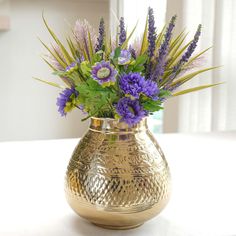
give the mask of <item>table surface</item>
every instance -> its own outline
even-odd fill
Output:
[[[136,229],[122,231],[107,230],[94,226],[76,215],[66,203],[63,189],[65,170],[71,154],[78,140],[75,139],[0,143],[0,236],[108,236],[112,235],[117,236],[125,235],[134,236],[236,236],[236,132],[229,133],[195,134],[190,135],[180,134],[161,134],[156,137],[165,154],[172,173],[172,194],[169,204],[160,215]]]

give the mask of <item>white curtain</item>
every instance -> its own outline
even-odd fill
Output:
[[[207,72],[189,82],[186,87],[209,83],[216,83],[224,80],[226,83],[217,87],[197,92],[179,97],[178,102],[178,124],[177,131],[182,132],[196,132],[231,130],[236,130],[236,19],[234,15],[236,11],[236,0],[186,0],[181,1],[183,14],[182,19],[182,24],[193,33],[196,28],[198,23],[202,23],[203,29],[201,40],[198,49],[202,50],[210,46],[214,46],[206,56],[206,61],[203,66],[220,65],[224,66],[211,72]]]

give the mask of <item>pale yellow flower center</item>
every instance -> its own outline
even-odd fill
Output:
[[[102,68],[97,71],[97,76],[99,79],[103,79],[107,78],[110,74],[110,69],[105,67]]]

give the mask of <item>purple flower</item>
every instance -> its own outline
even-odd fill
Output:
[[[101,50],[102,50],[102,48],[104,40],[105,34],[104,20],[105,19],[101,18],[99,26],[99,35],[97,39],[97,43],[96,45],[95,52],[97,52]]]
[[[184,65],[184,63],[188,61],[195,49],[201,33],[201,25],[199,25],[194,37],[193,41],[191,43],[184,54],[181,58],[179,62],[173,68],[172,74],[171,74],[167,83],[166,85],[165,83],[165,88],[169,88],[170,86],[170,85],[179,73],[181,69],[182,65]],[[176,89],[175,87],[174,89]]]
[[[71,72],[77,69],[78,68],[77,63],[78,62],[73,62],[65,68],[66,73],[67,72]]]
[[[121,50],[121,52],[118,58],[118,64],[123,65],[124,65],[130,62],[131,58],[131,55],[130,51],[126,50]]]
[[[132,73],[122,75],[119,82],[119,85],[121,89],[126,95],[130,95],[135,98],[139,98],[140,94],[145,94],[145,95],[154,99],[157,99],[157,96],[159,92],[159,90],[156,83],[153,81],[149,80],[145,80],[145,78],[138,73],[134,73],[130,72]]]
[[[160,81],[162,76],[163,76],[166,64],[166,59],[169,49],[169,43],[172,35],[172,31],[174,28],[175,27],[176,15],[172,17],[165,34],[163,43],[162,44],[159,50],[159,54],[157,59],[157,63],[156,67],[152,76],[152,80],[159,81]]]
[[[120,65],[124,65],[129,63],[131,59],[131,54],[129,50],[121,50],[120,54],[118,58],[118,64]],[[110,58],[113,58],[114,56],[114,51],[110,54]]]
[[[137,58],[136,50],[130,45],[129,47],[129,51],[132,57],[135,59]]]
[[[129,125],[130,126],[131,126],[138,123],[143,117],[147,116],[147,111],[144,110],[141,105],[140,105],[138,100],[131,100],[130,98],[126,97],[119,99],[117,106],[116,104],[116,110],[119,116],[121,116],[121,121],[123,121]]]
[[[76,107],[76,103],[75,100],[78,96],[78,92],[74,89],[76,88],[66,88],[66,89],[62,91],[57,99],[57,103],[56,103],[58,107],[58,110],[61,115],[62,116],[66,116],[67,112],[71,111],[72,109]]]
[[[146,80],[145,83],[145,87],[144,85],[143,91],[142,93],[151,98],[154,100],[157,100],[158,99],[159,89],[156,82],[155,82],[151,80]]]
[[[201,34],[201,27],[203,26],[199,25],[197,30],[194,36],[194,38],[190,45],[188,47],[186,51],[183,55],[179,62],[177,64],[173,69],[174,74],[176,75],[176,74],[184,63],[188,61],[194,51],[197,46],[198,41]]]
[[[91,71],[92,77],[95,80],[100,84],[105,86],[109,86],[111,84],[109,83],[114,83],[116,80],[117,71],[114,68],[110,63],[109,61],[100,61],[102,62],[97,62],[92,68],[92,73]]]
[[[119,46],[120,46],[125,42],[126,38],[126,32],[125,28],[124,19],[122,16],[120,19],[119,29],[120,27],[119,36]]]
[[[148,49],[148,54],[150,58],[154,55],[155,48],[156,34],[155,22],[153,13],[153,9],[149,7],[148,12],[148,44],[149,42]]]
[[[146,76],[148,80],[150,77],[153,65],[153,61],[152,63],[151,59],[154,55],[155,49],[156,40],[157,36],[156,33],[155,22],[153,13],[153,9],[149,7],[148,12],[148,50],[149,62],[146,66]]]

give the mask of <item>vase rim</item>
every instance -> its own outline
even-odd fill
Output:
[[[121,122],[120,119],[113,118],[107,117],[99,117],[91,116],[90,119],[104,120],[110,120],[117,121]],[[140,122],[147,119],[147,117],[145,117],[143,118],[142,119]]]
[[[89,129],[93,131],[102,132],[128,132],[130,133],[148,129],[147,124],[147,119],[146,117],[136,124],[132,126],[130,126],[126,123],[118,119],[112,118],[94,117],[90,117],[90,125]]]

